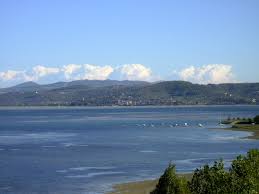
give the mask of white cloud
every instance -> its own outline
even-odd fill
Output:
[[[35,75],[35,76],[39,77],[43,77],[51,74],[56,74],[60,72],[60,69],[55,67],[47,67],[40,65],[33,67],[33,71]]]
[[[124,65],[123,65],[119,68],[120,70],[121,75],[123,79],[130,80],[137,80],[150,81],[152,78],[152,73],[151,69],[141,64],[126,64]]]
[[[110,78],[116,79],[131,80],[156,81],[162,79],[159,77],[154,75],[151,69],[141,64],[125,64],[120,66],[114,67],[109,65],[101,66],[89,64],[68,64],[60,68],[58,67],[48,67],[41,65],[34,66],[31,70],[23,71],[8,70],[6,71],[0,72],[0,77],[1,85],[10,85],[16,83],[20,83],[24,81],[36,81],[47,82],[51,80],[55,81],[68,80],[80,80],[84,79],[93,80],[104,80]],[[204,84],[211,83],[220,83],[235,82],[234,75],[232,70],[232,66],[223,64],[210,64],[197,67],[193,66],[190,66],[180,71],[175,71],[175,74],[178,75],[181,80],[190,81],[196,83]]]
[[[3,81],[9,81],[15,79],[21,79],[23,77],[24,73],[23,71],[19,71],[9,70],[5,72],[0,72],[0,79]]]
[[[114,70],[111,66],[108,65],[104,66],[100,66],[88,64],[85,64],[84,67],[84,74],[78,77],[78,78],[82,79],[95,80],[103,80],[108,79],[110,75]]]
[[[219,64],[207,64],[209,65],[204,65],[200,67],[196,67],[192,66],[186,68],[177,73],[179,74],[180,79],[187,81],[191,81],[191,82],[203,84],[212,83],[218,84],[219,83],[226,83],[235,82],[234,75],[232,71],[232,67],[231,65]]]
[[[25,72],[24,70],[23,79],[25,81],[35,81],[39,80],[39,78],[51,75],[58,74],[60,71],[60,69],[56,67],[46,67],[41,65],[37,65],[32,68],[32,71],[29,71]]]
[[[191,67],[186,68],[179,72],[179,75],[181,79],[186,80],[190,79],[190,78],[194,77],[195,73],[195,67],[193,66],[189,66]]]
[[[111,66],[107,65],[105,66],[101,66],[89,64],[80,65],[78,64],[68,64],[70,65],[65,65],[62,70],[64,73],[65,79],[70,80],[80,80],[84,79],[93,80],[103,80],[108,79],[110,75],[114,70]]]
[[[102,66],[87,64],[79,65],[81,64],[70,64],[63,66],[62,71],[64,73],[65,79],[70,80],[80,80],[84,79],[93,80],[103,80],[108,79],[111,75],[117,75],[120,79],[135,80],[153,81],[161,79],[159,77],[155,77],[152,72],[151,69],[141,64],[127,64],[114,68],[110,65]],[[232,66],[223,64],[210,64],[208,65],[204,65],[200,67],[190,66],[184,69],[177,73],[182,80],[190,81],[192,82],[204,84],[211,83],[222,83],[233,82],[235,81],[233,72],[232,71]]]
[[[72,80],[76,78],[73,76],[73,75],[79,71],[82,67],[82,65],[72,64],[67,64],[69,65],[64,65],[62,70],[63,70],[65,78],[68,80]]]
[[[84,79],[95,80],[103,80],[108,79],[111,74],[114,70],[113,67],[109,66],[110,65],[102,66],[86,64],[82,65],[78,64],[67,64],[69,65],[65,65],[61,68],[55,67],[48,67],[40,65],[34,66],[31,70],[25,71],[19,71],[9,70],[4,72],[0,72],[0,81],[4,84],[8,85],[11,83],[16,83],[26,81],[37,81],[41,78],[49,76],[48,77],[48,79],[52,79],[53,81],[53,75],[57,76],[57,78],[62,78],[66,80],[80,80]],[[57,81],[61,81],[56,79],[55,79]]]

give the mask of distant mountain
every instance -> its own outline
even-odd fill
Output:
[[[0,95],[1,93],[16,92],[24,92],[36,90],[40,88],[41,86],[38,84],[34,82],[33,82],[29,81],[31,82],[26,82],[12,87],[6,88],[4,88],[0,89]]]
[[[79,80],[81,81],[63,82],[58,82],[53,84],[41,85],[32,82],[28,82],[10,88],[2,89],[0,91],[4,91],[0,96],[0,106],[6,106],[15,105],[22,106],[33,105],[31,106],[40,105],[44,106],[49,105],[53,106],[57,105],[76,106],[74,105],[93,106],[114,106],[118,105],[121,106],[125,105],[130,106],[134,105],[138,106],[143,105],[176,105],[217,104],[258,104],[259,100],[259,83],[246,83],[224,84],[215,84],[201,85],[183,81],[168,81],[152,83],[137,81],[95,80]]]
[[[75,86],[84,86],[93,88],[111,86],[129,86],[144,85],[142,86],[149,84],[148,82],[140,81],[130,81],[126,80],[122,81],[112,80],[75,80],[77,81],[65,82],[58,82],[50,84],[41,85],[34,82],[26,82],[12,87],[0,89],[0,94],[11,92],[26,92],[41,91],[45,91],[60,88]]]
[[[25,82],[18,85],[11,87],[14,88],[26,88],[33,87],[37,87],[40,85],[36,83],[31,81],[27,81],[29,82]]]

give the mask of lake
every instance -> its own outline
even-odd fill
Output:
[[[73,107],[65,108],[61,107],[7,108],[0,108],[0,194],[94,194],[103,193],[111,189],[112,184],[147,179],[157,178],[167,166],[170,161],[176,164],[178,172],[189,172],[206,163],[211,164],[214,160],[223,158],[227,167],[238,154],[245,154],[250,148],[259,148],[259,141],[242,138],[247,136],[251,133],[222,130],[218,124],[220,120],[229,117],[253,117],[259,113],[259,106],[178,106],[174,107]]]

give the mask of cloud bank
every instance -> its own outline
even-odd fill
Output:
[[[152,81],[152,72],[150,68],[143,66],[145,65],[139,64],[125,64],[120,67],[119,70],[123,79],[128,80],[137,80],[148,81]]]
[[[72,64],[67,64],[69,65],[64,65],[62,69],[62,70],[64,73],[64,75],[66,80],[73,80],[74,76],[75,78],[75,73],[76,73],[81,69],[82,65]]]
[[[118,79],[125,80],[139,80],[152,81],[152,73],[151,69],[141,64],[127,64],[115,67],[109,65],[101,66],[90,64],[69,64],[62,67],[48,67],[41,65],[34,66],[31,70],[27,71],[19,71],[9,70],[5,72],[0,72],[0,80],[3,81],[35,81],[41,80],[43,78],[56,75],[63,76],[63,79],[67,81],[76,80],[82,80],[86,79],[91,80],[104,80],[109,79],[112,74],[115,73],[120,75]]]
[[[18,79],[23,79],[24,75],[24,71],[16,71],[12,70],[8,70],[5,72],[0,72],[0,80],[3,81],[7,81],[16,79],[20,80]]]
[[[102,67],[101,66],[86,64],[84,66],[84,74],[80,79],[97,80],[103,80],[108,79],[111,74],[114,70],[111,66],[107,65]]]
[[[227,83],[236,82],[234,74],[232,70],[232,66],[223,64],[207,64],[209,65],[204,65],[200,67],[198,67],[190,66],[178,72],[179,78],[185,81],[188,81],[201,84],[205,84],[212,83],[216,84],[223,83]]]
[[[126,80],[130,80],[153,81],[163,80],[148,67],[142,64],[127,64],[115,66],[107,65],[102,66],[91,64],[68,64],[61,67],[49,67],[42,65],[37,65],[26,71],[25,70],[19,71],[13,70],[9,70],[0,72],[0,87],[2,87],[27,81],[37,81],[42,82],[52,79],[52,80],[61,81],[82,80],[86,79],[91,80],[104,80],[109,79]],[[172,80],[177,80],[177,79],[203,84],[214,83],[218,84],[219,83],[236,82],[235,77],[231,65],[219,64],[207,64],[209,65],[197,66],[190,66],[179,71],[175,71],[174,76]]]

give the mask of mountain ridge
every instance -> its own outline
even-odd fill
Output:
[[[27,82],[8,88],[0,89],[0,106],[55,106],[59,105],[66,106],[73,106],[77,105],[82,106],[135,106],[158,105],[189,105],[232,104],[258,104],[259,100],[259,83],[240,83],[210,84],[204,85],[183,81],[163,81],[154,83],[139,81],[130,81],[126,80],[122,81],[112,80],[77,80],[79,81],[65,82],[58,82],[50,84],[41,85],[33,82]]]

